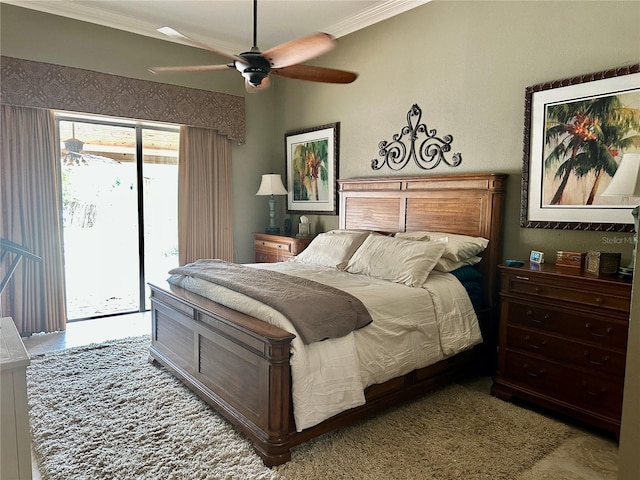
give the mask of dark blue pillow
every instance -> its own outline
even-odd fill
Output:
[[[464,266],[450,272],[452,274],[461,282],[470,281],[481,282],[483,277],[480,271],[473,266]]]
[[[475,309],[478,310],[484,306],[484,300],[482,280],[483,278],[482,274],[473,266],[464,266],[450,272],[453,275],[459,280],[467,292]]]

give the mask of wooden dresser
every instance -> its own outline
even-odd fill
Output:
[[[302,237],[278,235],[274,235],[262,233],[254,233],[254,254],[256,263],[271,263],[285,261],[303,251],[310,243],[313,237]]]
[[[492,394],[503,399],[519,398],[612,432],[619,437],[631,292],[631,282],[611,277],[596,277],[577,269],[544,264],[526,264],[523,268],[501,266],[501,304],[498,364],[492,387]]]

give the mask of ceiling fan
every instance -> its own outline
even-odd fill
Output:
[[[245,79],[245,85],[248,92],[255,92],[268,88],[270,83],[269,78],[270,74],[293,79],[319,82],[345,84],[353,82],[357,77],[357,73],[334,69],[300,64],[321,55],[331,50],[336,44],[335,40],[331,35],[324,33],[317,33],[286,42],[261,53],[257,46],[257,0],[253,2],[253,45],[251,50],[235,55],[212,47],[192,39],[169,27],[160,27],[158,31],[172,38],[179,39],[199,48],[207,50],[232,60],[229,64],[159,67],[150,68],[151,73],[174,72],[183,71],[187,72],[225,70],[234,68],[240,72]]]

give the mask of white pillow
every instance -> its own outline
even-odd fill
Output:
[[[400,238],[409,240],[420,241],[430,241],[429,232],[424,232],[416,231],[414,232],[398,232],[394,235],[396,238]]]
[[[477,255],[486,249],[490,241],[482,237],[474,237],[470,236],[437,232],[429,232],[430,241],[443,242],[447,245],[443,257],[456,261],[462,261]]]
[[[355,233],[362,234],[369,234],[373,232],[371,230],[359,229],[334,229],[336,230],[331,230],[325,233],[329,235],[342,234],[351,234]]]
[[[359,274],[403,284],[413,287],[422,287],[433,268],[445,249],[445,244],[441,242],[421,242],[408,240],[381,235],[371,234],[351,257],[345,270],[355,274]]]
[[[434,269],[434,270],[442,272],[450,272],[459,268],[470,265],[474,265],[480,262],[483,258],[476,256],[474,256],[468,259],[460,261],[455,261],[450,259],[443,256],[438,261]]]
[[[446,248],[443,257],[457,262],[466,260],[477,255],[486,249],[490,241],[482,237],[478,237],[440,232],[399,232],[394,237],[435,242],[442,242],[446,244]]]
[[[368,232],[343,232],[339,234],[329,233],[318,234],[311,242],[300,254],[293,258],[293,261],[301,263],[334,268],[343,269],[353,254],[368,236]]]

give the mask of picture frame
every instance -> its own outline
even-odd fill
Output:
[[[530,261],[531,263],[540,264],[544,263],[544,253],[539,251],[532,250],[530,253]]]
[[[535,228],[632,232],[634,228],[631,211],[635,205],[619,197],[602,195],[612,177],[623,154],[640,151],[638,147],[623,138],[606,138],[602,125],[613,120],[597,110],[602,102],[640,110],[640,63],[629,66],[531,86],[525,89],[524,129],[520,224],[524,228]],[[626,128],[629,136],[637,135],[639,129]],[[605,140],[615,140],[605,146]]]
[[[284,136],[285,148],[287,199],[287,213],[338,215],[338,197],[337,186],[339,159],[339,122],[336,122],[311,128],[286,132]]]

